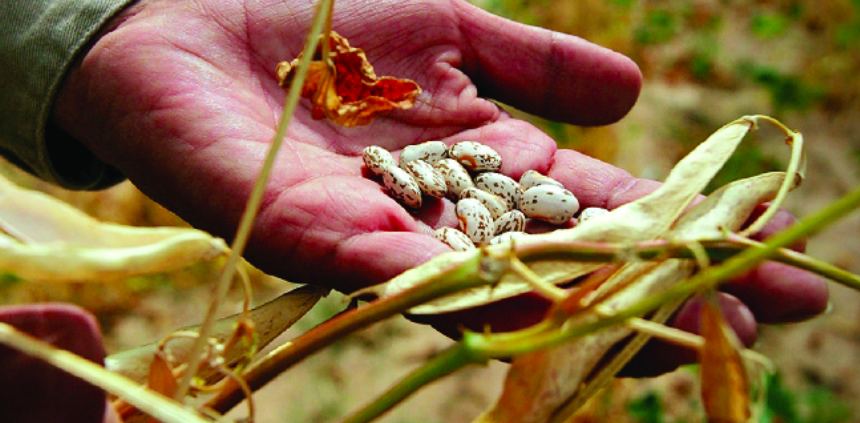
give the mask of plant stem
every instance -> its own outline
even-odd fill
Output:
[[[223,301],[234,275],[236,267],[245,248],[278,152],[285,138],[288,127],[299,99],[302,87],[319,40],[318,35],[334,0],[320,0],[303,50],[305,54],[301,58],[296,74],[286,98],[281,118],[261,169],[245,208],[224,269],[217,283],[205,318],[200,328],[199,337],[192,348],[187,369],[180,380],[175,397],[178,401],[182,401],[188,392],[191,382],[202,360],[202,353],[206,343],[219,306]]]
[[[486,361],[486,359],[472,355],[470,349],[466,343],[458,343],[438,355],[409,375],[365,407],[345,419],[342,423],[355,423],[368,422],[380,416],[422,387],[457,370],[466,365]]]

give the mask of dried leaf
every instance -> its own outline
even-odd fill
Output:
[[[312,62],[301,95],[312,100],[312,118],[317,119],[327,118],[333,122],[345,126],[368,125],[377,116],[398,109],[409,109],[414,105],[415,99],[421,92],[420,87],[412,80],[387,77],[377,77],[363,50],[351,47],[346,39],[332,30],[330,39],[331,53],[328,61],[320,59]],[[279,84],[284,87],[289,87],[301,56],[290,62],[281,62],[277,65],[276,72]],[[318,47],[315,58],[321,56],[321,47]]]
[[[224,253],[228,250],[224,241],[199,230],[187,228],[165,227],[150,228],[132,227],[98,221],[79,210],[55,198],[40,192],[21,188],[0,176],[0,227],[6,234],[0,232],[0,272],[13,274],[23,279],[47,282],[105,282],[140,275],[171,272]]]
[[[715,423],[745,423],[751,415],[749,404],[749,386],[747,370],[740,353],[742,346],[734,332],[723,317],[720,307],[712,297],[702,305],[700,331],[706,343],[699,351],[701,385],[703,402],[709,421]]]
[[[257,332],[259,348],[263,348],[297,321],[316,304],[319,299],[328,292],[327,289],[306,285],[286,293],[271,301],[251,310],[250,317]],[[157,347],[157,343],[152,343],[109,356],[105,360],[105,365],[108,369],[141,383],[146,382]],[[222,342],[231,336],[240,315],[236,314],[218,320],[214,325],[210,336]],[[187,361],[194,340],[183,338],[177,338],[168,343],[167,349],[177,362]],[[233,349],[224,352],[225,363],[229,366],[243,358],[244,351]],[[198,375],[212,382],[218,373],[212,369],[202,368]],[[196,331],[197,327],[180,328],[177,332]]]
[[[173,374],[173,370],[163,352],[157,352],[150,366],[149,373],[147,379],[147,386],[151,389],[167,397],[173,397],[177,388],[177,381]]]

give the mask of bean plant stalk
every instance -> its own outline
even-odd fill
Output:
[[[439,354],[368,405],[344,420],[350,423],[366,422],[378,417],[423,386],[469,364],[479,364],[493,358],[506,358],[554,347],[578,337],[604,329],[644,315],[671,301],[684,298],[692,294],[714,288],[724,281],[738,276],[765,260],[777,256],[781,249],[815,233],[860,206],[860,186],[853,191],[820,211],[776,235],[763,244],[751,246],[717,266],[708,267],[685,282],[661,294],[644,299],[630,307],[600,318],[595,321],[569,327],[559,326],[555,329],[536,332],[530,329],[504,334],[488,334],[465,331],[461,341]],[[858,286],[853,283],[846,284],[856,290]]]

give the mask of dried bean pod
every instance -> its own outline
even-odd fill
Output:
[[[451,146],[448,153],[450,157],[457,161],[470,171],[498,171],[501,167],[502,163],[502,159],[498,152],[487,145],[472,141],[463,141],[455,143]]]
[[[578,219],[580,223],[590,219],[610,212],[606,209],[597,207],[590,207],[583,210],[580,214]]]
[[[434,237],[447,245],[456,251],[465,251],[476,248],[471,239],[464,233],[454,228],[446,227],[438,228],[434,233]]]
[[[459,222],[460,230],[464,233],[477,245],[482,245],[491,239],[494,233],[494,223],[489,211],[479,200],[471,198],[467,198],[458,202],[455,209]]]
[[[422,203],[421,191],[419,186],[412,176],[402,169],[394,165],[386,167],[383,171],[383,182],[392,197],[411,207],[416,208],[420,207]]]
[[[445,181],[447,186],[448,192],[453,198],[458,199],[464,189],[475,186],[467,170],[459,163],[455,160],[451,159],[442,159],[433,166],[438,171]]]
[[[494,194],[504,199],[507,203],[509,209],[513,209],[517,207],[522,196],[523,191],[517,181],[503,174],[495,172],[486,172],[475,177],[474,181],[477,188]]]
[[[504,199],[496,195],[486,191],[481,190],[472,186],[462,191],[460,195],[460,200],[468,198],[473,198],[479,200],[488,210],[493,220],[498,218],[508,211],[508,206]]]
[[[521,238],[528,235],[527,233],[519,231],[513,232],[506,232],[496,236],[491,239],[487,244],[492,245],[503,243],[513,239]]]
[[[395,165],[396,163],[390,152],[383,148],[378,146],[368,146],[363,149],[362,155],[365,166],[375,174],[377,175],[381,175],[386,167]]]
[[[495,235],[498,235],[509,232],[521,232],[525,230],[526,222],[526,216],[519,210],[510,210],[495,220]]]
[[[535,186],[547,184],[556,186],[560,188],[565,188],[562,184],[554,179],[544,175],[534,170],[527,170],[521,177],[519,182],[521,187],[524,191]]]
[[[441,141],[428,141],[426,142],[405,147],[400,154],[399,159],[399,164],[402,168],[407,163],[414,160],[423,160],[431,164],[434,164],[447,156],[448,147]]]
[[[545,184],[532,187],[525,191],[520,205],[520,209],[526,216],[558,225],[568,222],[579,209],[579,203],[576,197],[568,190],[552,185]]]
[[[444,197],[447,192],[446,180],[427,162],[421,159],[406,162],[404,168],[415,180],[424,194],[438,198]]]

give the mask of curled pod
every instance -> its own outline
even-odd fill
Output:
[[[471,198],[479,200],[487,209],[494,220],[498,218],[508,211],[508,206],[504,199],[492,193],[473,187],[461,191],[460,200]]]
[[[447,192],[447,187],[446,182],[442,176],[436,171],[432,165],[421,159],[407,162],[403,168],[408,173],[414,178],[423,193],[433,197],[440,198],[445,196]]]
[[[523,232],[525,229],[527,217],[519,210],[511,210],[498,217],[495,221],[495,235],[498,235],[509,232]]]
[[[456,204],[455,210],[459,223],[460,230],[464,233],[477,245],[482,245],[491,239],[494,233],[494,223],[489,211],[481,202],[473,198],[464,198]]]
[[[453,198],[458,199],[463,190],[470,187],[474,187],[474,183],[466,169],[459,163],[455,160],[448,158],[437,161],[434,167],[441,176],[445,180],[448,192]]]
[[[389,151],[381,147],[375,145],[366,147],[362,150],[362,155],[365,166],[375,174],[377,175],[381,175],[386,167],[397,165],[393,157]]]
[[[414,160],[423,160],[431,164],[434,164],[447,156],[448,147],[441,141],[429,141],[422,143],[408,146],[403,149],[399,156],[399,164],[402,168],[407,163]]]
[[[564,187],[561,183],[554,179],[544,175],[537,171],[533,170],[527,170],[521,177],[519,182],[522,189],[526,190],[538,185],[552,185],[563,189]]]
[[[472,241],[466,234],[455,228],[447,227],[438,228],[434,233],[434,237],[447,245],[456,251],[465,251],[476,248],[474,243]]]
[[[502,163],[502,159],[498,152],[487,145],[472,141],[462,141],[454,144],[449,148],[448,155],[461,164],[467,169],[471,171],[498,171],[501,167]]]
[[[418,208],[422,205],[421,191],[419,186],[412,176],[402,169],[393,165],[383,169],[383,183],[391,196],[409,207]]]
[[[577,198],[568,190],[552,185],[545,184],[531,187],[524,192],[522,200],[520,204],[520,210],[528,217],[548,222],[553,224],[560,225],[568,222],[579,209],[579,203]]]
[[[590,207],[581,211],[578,219],[580,223],[590,219],[604,214],[609,213],[609,210],[603,208],[595,207]]]
[[[503,243],[513,239],[516,239],[528,236],[528,234],[524,232],[520,231],[516,231],[512,232],[506,232],[498,235],[492,238],[487,244],[492,245]]]
[[[476,176],[474,180],[476,187],[480,189],[494,194],[504,199],[507,203],[509,209],[513,209],[517,207],[522,196],[523,191],[517,181],[503,174],[495,172],[487,172]]]

